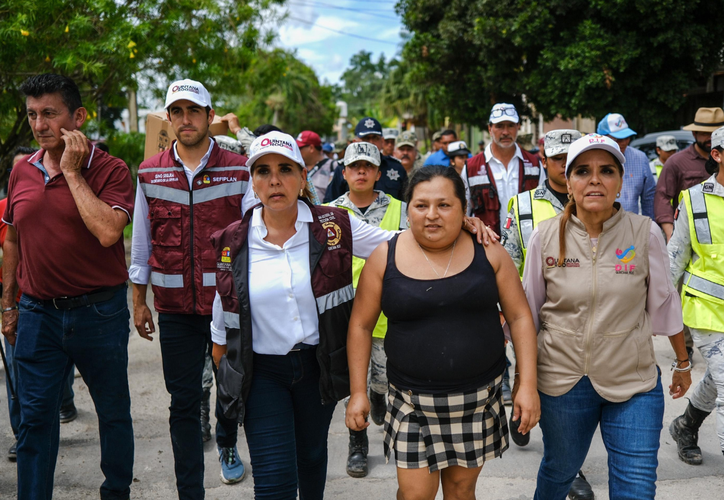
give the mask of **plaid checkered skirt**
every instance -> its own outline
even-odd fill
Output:
[[[397,467],[409,469],[429,467],[430,472],[456,465],[468,468],[481,467],[487,460],[501,456],[508,447],[508,427],[501,391],[502,379],[502,374],[493,381],[475,391],[453,394],[426,394],[400,390],[390,383],[388,404],[384,425],[384,451],[387,463],[394,449]]]

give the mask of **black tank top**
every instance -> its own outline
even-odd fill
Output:
[[[382,310],[388,319],[388,328],[385,338],[385,348],[389,381],[400,389],[432,394],[465,392],[479,388],[498,377],[505,368],[505,355],[504,334],[500,323],[497,305],[498,295],[495,273],[482,246],[474,242],[475,253],[472,263],[460,273],[442,279],[422,280],[411,278],[400,273],[394,261],[398,234],[389,241],[388,258],[384,276],[381,303]]]

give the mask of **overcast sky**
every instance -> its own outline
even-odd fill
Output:
[[[287,0],[286,7],[288,17],[280,28],[277,43],[284,48],[296,49],[298,57],[315,70],[321,81],[326,80],[330,83],[338,83],[341,73],[347,68],[351,56],[361,50],[372,52],[375,61],[382,52],[388,60],[399,51],[401,40],[400,36],[401,22],[394,10],[395,0]]]

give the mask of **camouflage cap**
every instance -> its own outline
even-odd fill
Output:
[[[434,133],[432,137],[432,142],[437,141],[441,138],[442,134],[442,131],[438,131]]]
[[[398,129],[394,128],[384,128],[382,133],[383,137],[385,140],[392,139],[396,139],[400,132]]]
[[[571,144],[578,139],[582,137],[582,135],[579,131],[570,129],[560,129],[547,132],[544,138],[544,149],[546,157],[550,157],[568,153]]]
[[[720,147],[724,147],[724,127],[720,127],[713,132],[711,138],[711,148]]]
[[[677,144],[676,139],[673,135],[661,135],[656,138],[656,147],[660,148],[663,151],[677,151],[679,148]]]
[[[402,131],[398,136],[396,140],[395,147],[406,146],[404,145],[416,148],[418,139],[414,131]]]

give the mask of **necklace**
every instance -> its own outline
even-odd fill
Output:
[[[426,260],[431,267],[434,272],[439,279],[445,278],[447,274],[453,258],[455,247],[457,242],[457,238],[454,243],[448,263],[443,275],[441,277],[436,270],[434,266],[427,256],[426,253],[419,243],[416,242]]]

